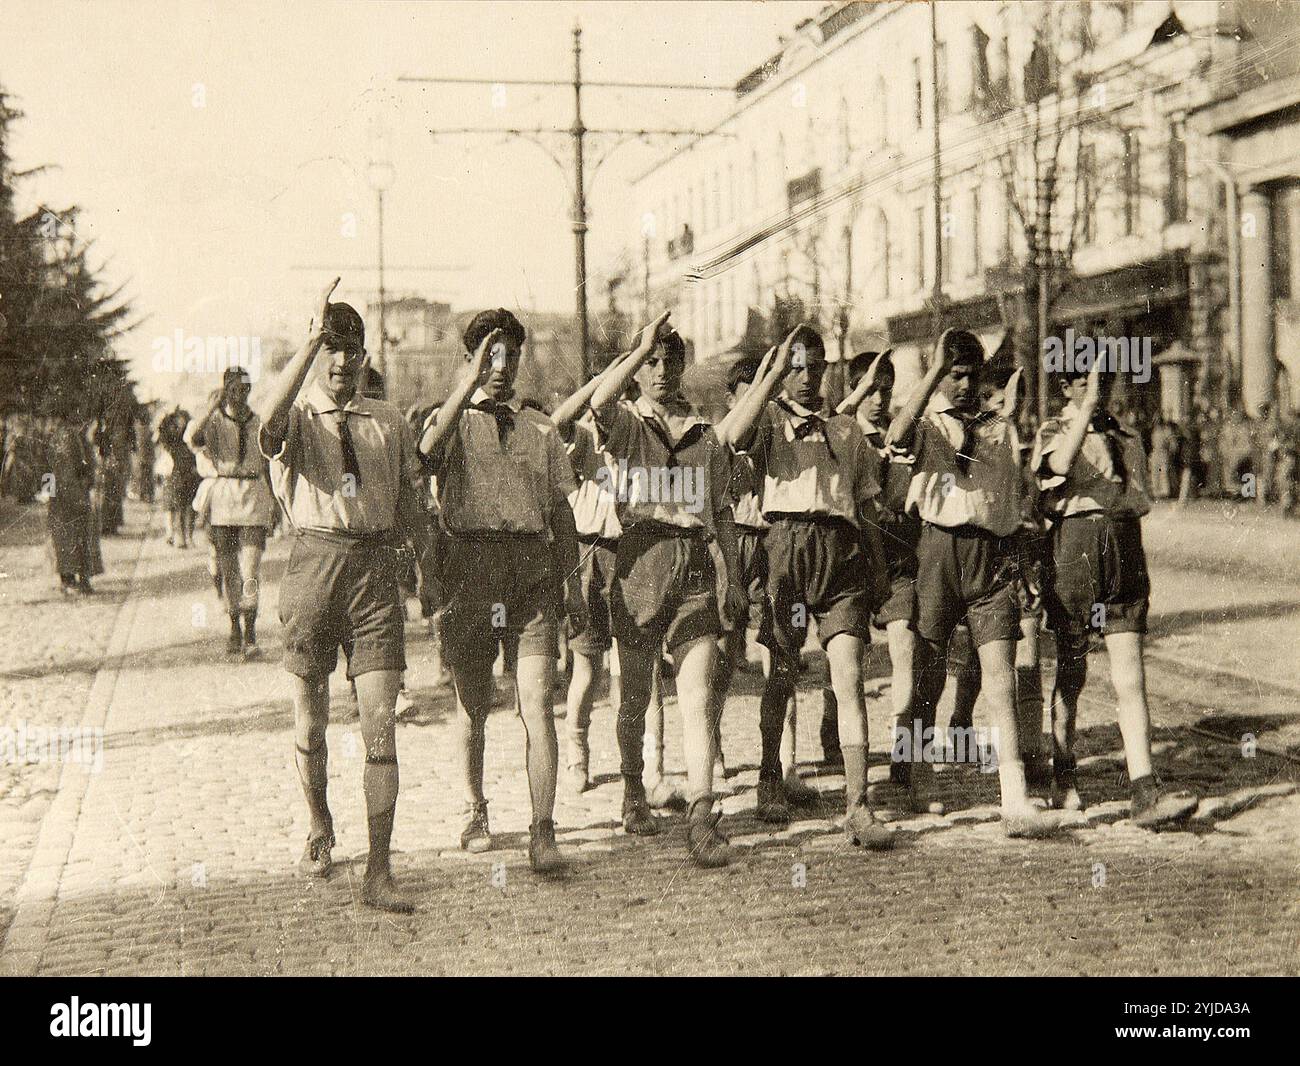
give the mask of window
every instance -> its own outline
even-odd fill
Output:
[[[877,211],[877,241],[880,251],[880,259],[883,274],[881,290],[882,298],[889,298],[891,294],[892,254],[888,217],[882,208]]]
[[[977,186],[971,190],[970,199],[971,265],[970,274],[977,277],[983,269],[983,258],[981,230],[982,226],[981,213],[981,189]]]
[[[945,284],[951,283],[952,277],[953,244],[952,235],[957,225],[957,220],[953,213],[951,200],[946,198],[941,201],[941,226],[942,268],[941,272],[942,280]]]
[[[940,42],[935,45],[934,61],[935,69],[935,83],[937,90],[937,107],[938,113],[942,118],[948,114],[948,69],[946,43]]]
[[[925,208],[921,206],[914,209],[915,263],[915,289],[924,290],[926,282],[925,261],[926,230],[925,223]]]
[[[1175,224],[1187,221],[1187,157],[1184,124],[1180,121],[1171,124],[1168,145],[1168,165],[1169,171],[1166,201],[1166,224]]]
[[[1096,239],[1097,203],[1098,187],[1096,169],[1096,156],[1094,144],[1085,144],[1080,147],[1079,160],[1079,180],[1080,184],[1078,209],[1081,213],[1079,228],[1079,235],[1084,245],[1092,245]]]
[[[913,58],[912,62],[913,100],[913,120],[915,128],[920,129],[923,124],[923,92],[922,67],[920,58]]]
[[[1138,231],[1140,223],[1140,145],[1138,130],[1127,130],[1124,135],[1123,142],[1125,155],[1123,165],[1124,235],[1131,235]]]

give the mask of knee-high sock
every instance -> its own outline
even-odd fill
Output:
[[[390,846],[399,782],[398,765],[396,759],[377,759],[368,755],[364,769],[363,786],[366,804],[369,833],[369,853],[366,871],[376,873],[388,871]]]
[[[316,839],[323,837],[333,839],[333,823],[327,800],[327,762],[328,756],[326,743],[323,737],[316,746],[310,749],[295,745],[295,761],[311,819],[311,838]]]
[[[793,690],[774,675],[766,683],[760,704],[760,738],[761,742],[760,779],[767,781],[779,780],[782,776],[781,759],[781,743],[787,704]]]
[[[850,810],[861,803],[866,792],[867,775],[866,758],[866,746],[857,744],[843,744],[842,749],[844,764],[846,809]]]
[[[525,729],[526,745],[526,764],[533,817],[534,822],[551,819],[553,815],[558,759],[558,743],[553,714],[547,706],[542,717],[521,714]]]

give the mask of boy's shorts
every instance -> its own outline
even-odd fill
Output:
[[[267,528],[259,525],[214,525],[209,527],[209,535],[211,543],[218,553],[226,553],[236,551],[241,547],[255,547],[265,549],[267,532]]]
[[[774,521],[766,536],[769,572],[767,588],[772,607],[758,638],[788,665],[796,664],[807,637],[809,620],[816,617],[819,640],[824,649],[835,635],[848,633],[870,644],[871,600],[868,586],[867,561],[858,529],[845,520],[812,515],[805,517],[784,516]]]
[[[915,592],[917,569],[916,547],[920,532],[920,520],[908,515],[889,512],[881,519],[880,536],[889,579],[890,595],[873,616],[873,624],[882,630],[891,622],[902,620],[911,621],[915,611],[916,597]]]
[[[1150,583],[1138,518],[1093,513],[1066,517],[1058,522],[1053,530],[1052,577],[1046,597],[1049,624],[1059,637],[1086,639],[1088,630],[1099,630],[1103,635],[1122,632],[1146,633],[1150,591]]]
[[[625,530],[619,539],[610,607],[614,639],[643,651],[654,651],[665,644],[669,651],[703,637],[717,637],[721,631],[716,588],[716,571],[703,530],[677,530],[666,527],[635,526]]]
[[[741,573],[741,584],[745,591],[749,605],[748,618],[738,626],[732,625],[723,617],[723,629],[743,628],[756,619],[761,627],[768,612],[767,583],[769,569],[765,541],[766,530],[737,525],[736,533],[738,561]],[[720,600],[725,593],[725,589],[720,587],[717,592]]]
[[[599,537],[579,537],[581,589],[588,613],[586,630],[569,640],[569,646],[573,651],[593,659],[610,649],[612,642],[610,611],[610,600],[618,540]]]
[[[946,528],[924,523],[918,544],[917,604],[914,628],[920,637],[945,647],[956,624],[966,618],[975,648],[996,640],[1018,640],[1020,610],[1016,593],[1016,561],[1012,537],[1000,537],[973,526]]]
[[[404,609],[397,580],[405,558],[398,541],[389,533],[361,538],[305,530],[296,536],[281,584],[279,618],[285,629],[285,667],[289,672],[309,680],[327,677],[336,668],[339,645],[344,648],[349,679],[374,670],[404,670]]]
[[[441,584],[444,604],[441,619],[442,654],[448,665],[491,664],[498,652],[498,645],[517,650],[518,657],[558,654],[558,595],[553,573],[551,546],[541,534],[447,534],[442,544]]]

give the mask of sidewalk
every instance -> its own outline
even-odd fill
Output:
[[[593,726],[595,791],[558,805],[559,838],[575,865],[565,882],[537,881],[525,863],[528,814],[521,725],[509,709],[492,715],[486,764],[496,851],[469,857],[455,847],[462,820],[449,692],[430,688],[427,636],[410,631],[409,681],[421,711],[398,731],[403,777],[395,838],[397,876],[421,906],[409,919],[380,915],[359,905],[357,879],[365,845],[360,738],[341,671],[332,678],[331,794],[339,835],[339,872],[325,885],[293,877],[307,825],[292,759],[291,712],[278,659],[277,584],[288,545],[274,541],[268,556],[262,629],[269,662],[229,665],[221,653],[225,624],[204,572],[202,551],[178,552],[154,537],[142,540],[143,510],[129,511],[131,537],[111,542],[106,596],[86,604],[20,600],[5,615],[3,685],[49,703],[68,721],[105,724],[104,771],[38,766],[7,776],[58,789],[23,868],[0,883],[0,899],[15,913],[0,951],[0,974],[815,973],[1296,973],[1300,951],[1297,863],[1300,858],[1300,810],[1295,765],[1186,731],[1206,713],[1155,666],[1161,766],[1205,795],[1194,831],[1151,836],[1130,828],[1118,771],[1119,739],[1101,666],[1079,722],[1083,780],[1092,805],[1078,828],[1051,842],[1008,841],[995,821],[996,779],[971,767],[951,768],[936,778],[951,815],[904,820],[897,851],[879,856],[845,848],[831,821],[842,804],[842,777],[820,776],[827,803],[779,834],[753,819],[758,678],[742,673],[723,720],[728,765],[738,768],[724,823],[739,853],[729,869],[705,873],[686,864],[682,819],[656,840],[629,840],[618,827],[617,764],[610,709],[601,702]],[[883,775],[888,699],[872,699],[873,779]],[[800,758],[819,757],[814,714],[800,718]],[[1246,691],[1235,709],[1283,719],[1286,711]],[[800,707],[820,713],[818,664],[801,691]],[[31,549],[6,543],[0,570],[13,573]],[[679,727],[670,702],[669,765],[680,766]],[[130,597],[112,595],[130,574]]]

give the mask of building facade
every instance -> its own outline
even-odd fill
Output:
[[[1145,341],[1157,365],[1127,399],[1143,415],[1185,417],[1196,402],[1227,400],[1235,350],[1229,343],[1229,268],[1225,250],[1224,121],[1216,107],[1239,93],[1242,56],[1260,45],[1243,27],[1242,5],[1209,2],[959,3],[837,3],[796,27],[781,48],[738,82],[729,110],[712,132],[665,155],[637,181],[637,244],[644,250],[648,302],[669,304],[701,362],[767,343],[762,326],[780,305],[797,308],[822,329],[833,357],[891,343],[900,371],[900,397],[942,325],[963,325],[980,333],[989,348],[1037,373],[1039,290],[1044,292],[1046,335],[1075,334]],[[1288,157],[1284,136],[1276,136],[1276,153]]]

